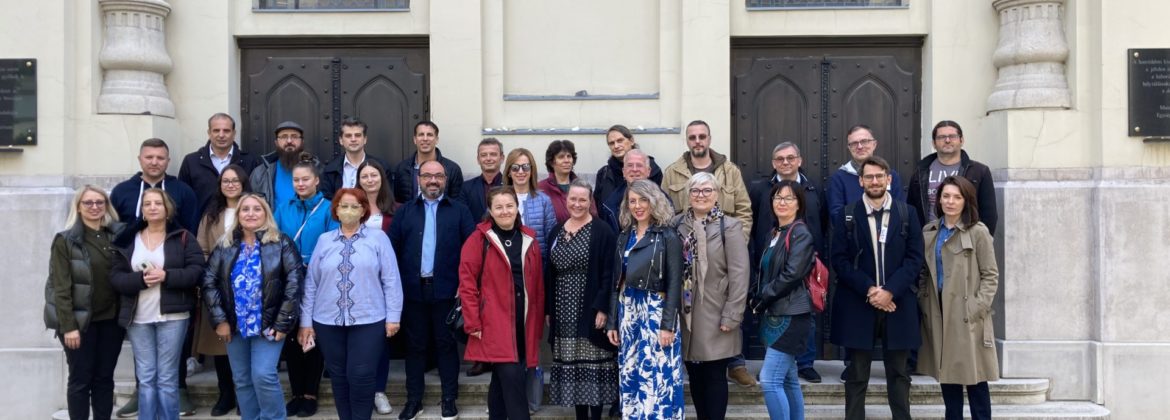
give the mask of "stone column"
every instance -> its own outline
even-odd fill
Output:
[[[992,60],[998,71],[998,80],[987,102],[988,111],[1029,108],[1070,108],[1070,98],[1065,69],[1065,64],[1069,55],[1069,49],[1063,29],[1065,0],[994,0],[992,4],[1000,18],[999,41]]]
[[[172,9],[165,0],[100,0],[99,4],[104,18],[104,37],[99,59],[104,75],[98,105],[98,114],[140,114],[174,117],[175,111],[164,81],[164,76],[172,70],[172,61],[166,50],[164,19]]]

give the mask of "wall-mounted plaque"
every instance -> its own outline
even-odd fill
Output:
[[[0,146],[28,146],[35,145],[37,141],[37,132],[36,59],[0,59]]]
[[[1129,49],[1127,59],[1129,64],[1128,68],[1129,96],[1128,100],[1129,136],[1142,137],[1170,137],[1170,49]]]

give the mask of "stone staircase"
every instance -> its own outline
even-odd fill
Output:
[[[1047,397],[1050,382],[1046,379],[1005,379],[990,384],[994,418],[999,419],[1108,419],[1110,414],[1106,408],[1089,402],[1071,401],[1049,401]],[[818,361],[816,367],[825,380],[820,384],[801,383],[805,399],[805,412],[808,419],[844,419],[844,385],[837,379],[843,367],[839,361]],[[940,390],[936,381],[929,377],[914,376],[911,390],[912,415],[916,419],[943,419],[944,410]],[[469,378],[460,373],[460,419],[486,419],[486,399],[490,374]],[[729,398],[728,419],[769,419],[759,387],[748,389],[729,384]],[[209,409],[217,397],[214,371],[203,371],[188,378],[189,392],[198,407],[196,415],[185,419],[197,420],[214,419],[239,419],[234,415],[210,418]],[[879,362],[872,367],[872,377],[867,395],[867,419],[890,419],[890,414],[885,402],[884,370]],[[404,374],[401,360],[391,362],[391,376],[387,393],[396,412],[385,416],[374,415],[375,419],[397,419],[397,410],[405,403]],[[427,373],[424,419],[438,419],[440,390],[437,373],[432,371]],[[332,420],[338,418],[332,407],[332,392],[327,378],[321,385],[321,410],[311,420]],[[572,408],[545,406],[532,418],[544,420],[575,419]],[[115,391],[120,405],[133,391],[133,382],[118,383]],[[760,361],[749,361],[749,370],[758,372]],[[67,418],[62,411],[53,418]],[[693,410],[688,406],[688,417],[693,417]]]

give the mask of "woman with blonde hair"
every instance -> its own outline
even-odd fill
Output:
[[[623,230],[617,238],[616,258],[622,262],[614,265],[615,288],[610,299],[610,316],[607,320],[608,337],[613,345],[619,346],[619,385],[621,392],[622,418],[627,419],[682,419],[684,415],[684,396],[681,369],[681,340],[677,334],[683,277],[682,243],[677,233],[669,225],[673,212],[667,198],[657,185],[647,180],[637,180],[627,188],[619,219]]]
[[[124,229],[105,191],[92,185],[85,185],[75,191],[66,223],[66,229],[56,234],[51,245],[45,312],[46,328],[54,330],[63,345],[68,366],[67,395],[68,413],[71,420],[89,419],[92,405],[92,419],[102,420],[110,418],[113,406],[114,373],[125,331],[117,322],[118,308],[118,296],[110,284],[111,262],[116,256],[111,241]]]
[[[239,197],[235,212],[237,223],[217,242],[202,279],[202,292],[211,324],[219,341],[226,343],[228,355],[234,368],[233,377],[241,417],[247,419],[284,419],[286,414],[277,366],[285,338],[296,326],[300,286],[304,276],[304,267],[298,251],[289,237],[279,231],[266,200],[251,193]]]
[[[141,219],[134,235],[122,235],[118,244],[120,256],[113,258],[111,284],[122,297],[118,323],[125,327],[133,349],[136,375],[138,379],[138,414],[140,419],[179,419],[178,366],[191,311],[195,302],[195,288],[203,272],[205,263],[202,251],[191,233],[173,221],[178,209],[164,190],[150,187],[141,194]]]

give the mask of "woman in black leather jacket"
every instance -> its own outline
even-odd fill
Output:
[[[238,201],[235,227],[220,239],[210,255],[201,286],[210,321],[219,340],[226,342],[241,416],[246,419],[284,419],[286,412],[277,367],[285,337],[296,325],[299,291],[305,271],[298,249],[288,236],[280,232],[265,200],[256,194],[244,194]]]
[[[771,206],[777,221],[770,243],[762,255],[757,284],[752,288],[754,292],[752,309],[760,319],[760,336],[767,348],[764,363],[760,373],[761,386],[770,417],[774,419],[803,419],[804,407],[795,358],[804,351],[812,326],[810,295],[802,282],[812,268],[815,246],[810,230],[802,221],[805,201],[804,190],[795,181],[785,180],[776,184],[771,191]]]
[[[624,419],[682,419],[684,402],[683,382],[681,376],[681,340],[677,334],[682,282],[682,243],[675,230],[668,225],[673,213],[667,198],[656,184],[647,180],[638,180],[627,189],[620,217],[623,230],[618,236],[617,256],[623,263],[615,268],[617,283],[610,304],[612,316],[607,320],[607,330],[611,342],[619,347],[619,382]]]

